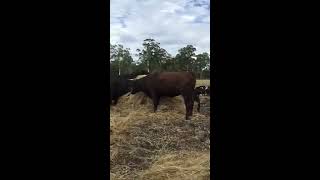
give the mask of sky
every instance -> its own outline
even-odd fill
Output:
[[[208,52],[210,51],[210,0],[111,0],[110,8],[110,38],[111,44],[121,44],[126,48],[131,48],[131,53],[135,54],[137,48],[142,48],[143,39],[151,38],[159,42],[161,47],[167,50],[171,55],[175,56],[180,48],[182,48],[190,44],[197,48],[197,53]]]

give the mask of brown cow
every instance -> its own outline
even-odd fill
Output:
[[[189,119],[189,116],[192,116],[194,101],[194,90],[196,82],[195,75],[190,72],[156,72],[137,80],[130,80],[129,86],[131,90],[131,95],[141,91],[145,93],[149,97],[153,100],[154,108],[154,112],[156,112],[159,101],[161,96],[174,97],[179,95],[183,96],[186,108],[186,119]]]

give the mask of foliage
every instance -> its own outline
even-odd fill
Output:
[[[198,79],[206,79],[210,78],[210,55],[206,52],[196,54],[196,49],[193,45],[188,45],[178,50],[177,56],[173,57],[163,48],[161,48],[160,43],[155,41],[154,39],[145,39],[142,44],[142,48],[136,50],[137,54],[134,55],[139,59],[135,62],[133,59],[129,48],[124,48],[122,44],[112,45],[110,42],[110,73],[117,74],[129,74],[133,72],[140,71],[154,72],[155,71],[191,71],[195,73]]]

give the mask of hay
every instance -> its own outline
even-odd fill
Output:
[[[148,75],[139,75],[135,78],[133,79],[140,79]]]
[[[210,86],[210,80],[197,80],[196,82],[196,86]]]
[[[157,159],[157,160],[150,168],[145,171],[140,175],[139,179],[144,180],[161,180],[165,179],[176,180],[206,180],[210,179],[210,152],[182,152],[180,153],[172,154],[168,154],[164,155]]]
[[[129,96],[125,95],[119,99],[117,106],[111,106],[110,115],[111,134],[110,141],[110,173],[111,179],[117,180],[124,179],[151,179],[152,175],[156,179],[209,179],[209,165],[208,163],[210,147],[210,118],[208,115],[194,111],[193,120],[185,120],[185,108],[183,100],[181,96],[170,98],[161,98],[157,112],[153,114],[153,107],[152,100],[141,93]]]

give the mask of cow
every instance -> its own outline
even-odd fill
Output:
[[[208,86],[205,90],[205,94],[208,96],[210,96],[210,86]]]
[[[110,75],[110,105],[116,105],[118,101],[118,98],[129,92],[128,83],[128,79],[126,77],[122,76],[114,76]]]
[[[170,97],[174,97],[180,95],[182,95],[184,99],[186,110],[186,120],[188,120],[190,116],[192,116],[193,107],[194,103],[194,91],[196,80],[195,75],[191,72],[154,72],[140,79],[136,80],[131,80],[129,85],[131,90],[131,95],[141,91],[145,93],[149,97],[153,100],[154,112],[156,112],[159,103],[160,97],[165,96]]]
[[[140,71],[142,72],[136,72],[131,74],[125,75],[114,75],[110,74],[110,105],[116,105],[118,101],[119,97],[123,96],[124,95],[130,91],[128,86],[129,80],[130,79],[134,78],[139,75],[147,73],[144,71]],[[113,100],[113,104],[112,102]]]
[[[194,96],[194,101],[197,102],[198,106],[197,107],[197,111],[200,112],[200,100],[199,95],[201,94],[201,90],[196,88],[195,89],[193,95],[194,95],[193,98]]]
[[[206,90],[206,87],[204,86],[199,86],[194,89],[198,92],[199,96],[200,94],[204,95]]]

